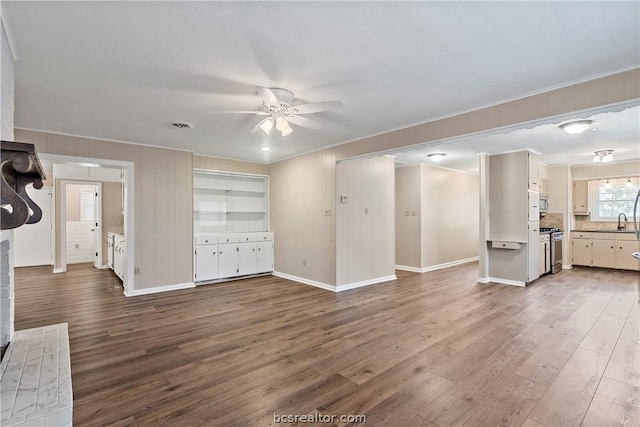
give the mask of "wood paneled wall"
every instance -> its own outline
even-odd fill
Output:
[[[111,160],[130,161],[134,163],[135,205],[134,209],[135,245],[135,254],[128,254],[128,260],[140,269],[140,274],[135,276],[133,290],[187,283],[192,281],[192,184],[193,154],[188,152],[157,148],[99,140],[73,137],[49,133],[21,130],[16,129],[16,141],[35,143],[38,154],[42,153]]]

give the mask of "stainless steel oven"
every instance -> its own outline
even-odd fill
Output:
[[[551,232],[550,245],[551,271],[551,274],[555,274],[561,271],[563,259],[562,258],[562,248],[563,232],[561,231]]]

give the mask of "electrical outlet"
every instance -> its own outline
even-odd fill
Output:
[[[135,275],[139,275],[140,273],[140,267],[134,267],[134,273]]]
[[[405,211],[405,216],[411,216],[411,211]]]
[[[302,265],[305,266],[306,266],[307,262],[307,261],[306,259],[302,259]]]
[[[331,216],[332,212],[333,211],[329,208],[328,208],[324,210],[324,215],[327,216]]]
[[[75,244],[75,248],[78,249],[79,249],[80,245],[79,244]]]

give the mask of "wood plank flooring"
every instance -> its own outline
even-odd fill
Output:
[[[275,415],[365,415],[367,426],[639,426],[639,273],[579,267],[543,278],[525,288],[476,283],[478,264],[472,263],[423,274],[398,272],[399,280],[337,294],[270,276],[218,284],[162,294],[125,298],[113,273],[83,265],[70,265],[67,273],[51,275],[49,267],[16,268],[16,329],[23,329],[68,321],[69,325],[74,399],[74,426],[277,426]],[[360,420],[336,418],[320,425],[356,425]]]

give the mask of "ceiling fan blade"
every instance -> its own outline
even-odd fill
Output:
[[[261,97],[266,105],[269,106],[279,106],[280,102],[273,92],[270,88],[262,87],[257,86],[259,87],[256,87],[258,93]]]
[[[304,117],[298,116],[291,116],[291,117],[287,119],[289,120],[291,124],[297,125],[303,127],[313,129],[319,129],[320,125],[312,120],[309,119]]]
[[[344,105],[339,101],[328,101],[324,102],[321,102],[305,104],[290,107],[291,109],[297,111],[293,114],[307,114],[319,112],[341,108]]]
[[[225,113],[240,114],[247,114],[264,115],[268,115],[270,114],[264,111],[254,110],[234,110],[232,111],[208,111],[208,113],[213,114],[222,113],[227,114]]]

